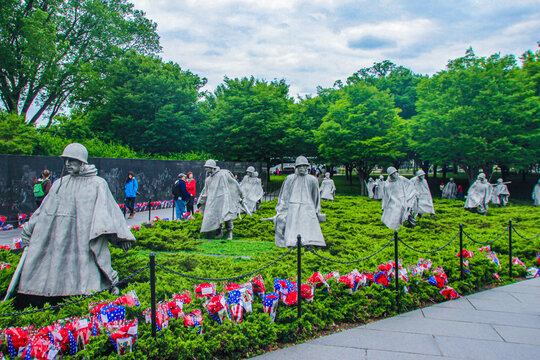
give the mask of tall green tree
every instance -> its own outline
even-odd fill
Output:
[[[391,163],[393,159],[404,155],[396,147],[397,143],[392,137],[394,127],[400,125],[402,120],[398,115],[399,110],[395,106],[392,95],[387,91],[380,91],[375,87],[362,82],[345,86],[339,92],[340,98],[331,105],[327,115],[323,118],[323,122],[314,133],[319,144],[319,152],[322,157],[334,163],[353,164],[357,171],[362,189],[362,194],[366,194],[365,183],[376,164],[381,165]]]
[[[171,62],[165,63],[159,58],[130,52],[122,58],[118,59],[106,68],[106,77],[90,84],[89,89],[98,88],[93,97],[89,93],[87,105],[83,108],[89,128],[100,138],[105,141],[119,142],[137,151],[142,151],[147,153],[164,154],[182,152],[189,152],[199,146],[201,134],[200,117],[197,102],[201,96],[199,90],[207,81],[188,71],[182,70],[179,65]]]
[[[538,149],[540,125],[538,114],[539,100],[535,98],[531,82],[523,81],[514,56],[501,56],[497,54],[487,57],[477,57],[470,48],[463,57],[450,61],[446,70],[439,72],[430,79],[424,79],[418,87],[417,115],[411,125],[412,147],[425,159],[435,163],[456,163],[466,170],[470,184],[474,181],[480,169],[485,170],[487,177],[491,176],[493,165],[509,166],[521,164],[533,154],[528,148]]]
[[[288,96],[289,87],[284,80],[277,80],[269,82],[251,77],[247,78],[224,79],[223,83],[219,85],[213,94],[209,94],[205,105],[207,120],[205,124],[207,143],[211,152],[221,159],[235,161],[265,161],[269,167],[272,160],[287,155],[287,145],[286,136],[287,124],[286,119],[289,115],[290,107],[294,100]]]
[[[35,124],[44,114],[48,114],[47,126],[51,124],[54,117],[75,92],[85,86],[90,79],[101,76],[102,67],[115,57],[129,50],[133,50],[145,54],[155,53],[160,50],[159,37],[156,32],[156,24],[146,18],[144,13],[135,9],[133,5],[125,0],[0,0],[0,92],[2,105],[8,112],[12,112],[24,117],[29,124]]]
[[[28,126],[21,117],[13,113],[9,113],[0,110],[0,127],[2,130],[2,135],[0,138],[0,154],[32,155],[34,150],[37,145],[38,139],[36,131],[33,127]]]
[[[423,76],[414,73],[409,69],[395,64],[388,60],[382,62],[376,63],[371,67],[363,68],[354,73],[352,76],[348,77],[346,82],[348,85],[355,84],[359,82],[363,82],[376,87],[380,90],[388,90],[394,97],[395,106],[401,110],[399,114],[402,119],[409,119],[416,114],[416,104],[417,99],[416,88]]]

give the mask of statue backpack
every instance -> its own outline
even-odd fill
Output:
[[[36,197],[36,198],[45,196],[45,194],[42,185],[46,180],[40,180],[42,181],[38,181],[34,186],[33,193],[34,193],[34,197]]]

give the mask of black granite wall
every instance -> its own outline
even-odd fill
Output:
[[[98,175],[104,178],[108,183],[112,193],[118,202],[124,202],[124,186],[128,171],[133,171],[139,185],[139,195],[136,201],[141,202],[149,200],[164,200],[171,199],[171,192],[172,186],[179,173],[193,172],[197,185],[197,194],[201,191],[204,184],[204,161],[181,161],[130,159],[90,158],[89,163],[95,165],[98,170]],[[51,178],[53,182],[61,176],[63,165],[62,159],[58,157],[5,155],[0,155],[0,214],[12,218],[18,213],[30,214],[35,209],[32,180],[39,177],[43,169],[49,169],[51,173]],[[242,179],[248,166],[254,166],[264,183],[266,183],[266,166],[262,163],[222,162],[218,162],[218,166],[229,170]]]

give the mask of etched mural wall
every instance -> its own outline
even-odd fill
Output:
[[[136,201],[141,202],[152,200],[167,200],[172,198],[171,192],[172,186],[179,173],[192,171],[197,182],[197,195],[203,189],[205,176],[204,161],[182,161],[160,160],[93,158],[89,158],[89,163],[95,165],[98,170],[98,175],[106,180],[115,198],[119,203],[124,201],[124,186],[128,171],[133,171],[139,185],[139,194]],[[30,214],[36,208],[34,202],[32,180],[39,177],[43,169],[50,169],[52,182],[61,177],[64,162],[58,157],[34,156],[0,155],[0,214],[15,220],[18,213]],[[218,162],[219,167],[229,170],[241,180],[248,166],[254,166],[257,170],[266,186],[266,166],[262,163],[224,162]]]

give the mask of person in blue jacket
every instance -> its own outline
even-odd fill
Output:
[[[135,210],[134,205],[135,207],[135,200],[137,193],[138,187],[138,183],[134,175],[133,171],[129,171],[128,174],[125,185],[125,206],[130,212],[129,219],[134,217]]]
[[[184,214],[186,213],[186,206],[187,202],[191,196],[187,189],[185,180],[187,176],[183,173],[178,174],[178,180],[174,184],[172,192],[175,203],[177,216],[178,220],[185,220]]]

